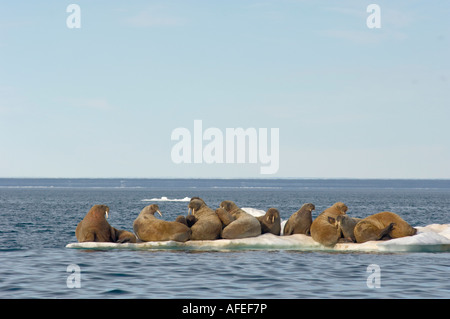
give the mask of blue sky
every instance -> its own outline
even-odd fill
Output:
[[[175,177],[396,178],[450,178],[450,3],[446,1],[248,1],[98,1],[0,1],[0,177]],[[194,120],[202,120],[203,127],[228,128],[279,128],[279,171],[273,175],[260,175],[260,164],[175,164],[171,158],[171,131],[182,126],[193,131]],[[81,29],[68,29],[66,7],[73,2],[81,7]],[[381,29],[368,29],[366,8],[372,2],[381,7]]]

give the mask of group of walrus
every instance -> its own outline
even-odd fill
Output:
[[[133,233],[125,230],[119,230],[111,226],[106,219],[109,212],[109,207],[105,205],[96,205],[92,207],[81,222],[77,226],[75,232],[78,242],[104,242],[131,243],[153,241],[173,241],[184,242],[190,240],[236,239],[241,238],[255,237],[265,233],[271,233],[279,236],[281,232],[281,221],[279,211],[275,208],[269,208],[265,215],[256,217],[244,211],[231,201],[223,201],[216,210],[211,209],[200,197],[193,197],[188,204],[189,212],[187,216],[180,215],[173,221],[167,221],[156,218],[155,213],[162,215],[157,204],[148,205],[142,210],[133,223]],[[382,212],[374,214],[362,219],[351,217],[346,214],[348,208],[343,202],[338,202],[326,209],[313,220],[311,215],[316,206],[311,203],[306,203],[296,212],[292,214],[284,226],[283,235],[303,234],[311,237],[317,242],[328,247],[333,247],[336,243],[344,242],[363,243],[367,241],[386,240],[415,235],[418,231],[412,227],[397,214],[390,212]]]

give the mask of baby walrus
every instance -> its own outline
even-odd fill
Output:
[[[157,212],[161,217],[162,215],[157,204],[151,204],[153,205],[146,206],[135,220],[133,224],[133,229],[138,238],[142,241],[167,241],[171,240],[175,241],[184,242],[190,239],[191,235],[191,229],[187,226],[181,223],[174,221],[166,221],[158,219],[153,215]]]

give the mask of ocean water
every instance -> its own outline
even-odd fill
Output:
[[[93,204],[107,204],[110,208],[109,223],[116,228],[132,230],[132,224],[142,208],[153,202],[157,202],[166,220],[173,220],[180,214],[187,215],[187,198],[200,195],[211,208],[217,208],[222,200],[233,200],[240,206],[263,210],[273,207],[279,208],[282,219],[286,219],[304,203],[311,202],[317,205],[313,217],[337,201],[345,202],[349,208],[348,214],[354,217],[363,217],[382,211],[392,211],[397,213],[413,226],[424,226],[432,224],[450,224],[450,181],[440,180],[212,180],[88,179],[0,179],[0,298],[183,298],[266,298],[270,299],[339,298],[450,298],[450,252],[370,253],[287,250],[280,249],[260,250],[243,249],[208,251],[175,249],[159,250],[95,250],[66,248],[67,244],[76,242],[75,227]],[[67,267],[74,264],[80,268],[80,288],[68,288],[67,280],[72,273],[67,271]],[[379,265],[379,289],[368,284],[368,265]]]

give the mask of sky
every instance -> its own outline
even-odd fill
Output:
[[[286,0],[174,1],[0,1],[0,177],[167,178],[413,178],[449,179],[450,172],[450,1],[363,1],[359,0],[327,1]],[[172,139],[172,133],[181,127],[189,132],[192,158],[213,141],[201,136],[209,127],[223,135],[223,152],[227,152],[226,129],[254,129],[261,144],[265,141],[260,129],[279,129],[279,139],[264,145],[269,150],[279,150],[272,160],[277,167],[274,173],[262,174],[263,158],[257,155],[256,163],[249,160],[250,146],[246,147],[247,159],[243,162],[177,163],[173,156],[173,148],[189,138]],[[373,3],[379,6],[379,28],[369,28],[367,6]],[[76,11],[66,10],[71,3],[80,7],[79,16],[72,16]],[[194,124],[202,122],[202,132],[196,138]],[[80,21],[79,28],[70,28],[70,21]]]

